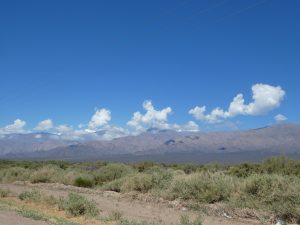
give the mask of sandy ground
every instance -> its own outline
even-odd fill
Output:
[[[42,221],[38,221],[27,218],[25,218],[12,211],[0,210],[0,225],[49,225],[49,223]]]
[[[36,185],[8,184],[0,184],[0,188],[8,188],[12,191],[18,194],[22,192],[22,191],[36,189],[48,195],[52,195],[56,197],[61,196],[66,196],[71,191],[79,192],[88,198],[95,201],[103,216],[108,216],[115,212],[120,212],[124,218],[134,221],[145,221],[149,223],[172,225],[178,224],[178,223],[182,214],[187,214],[191,217],[195,217],[197,213],[194,211],[190,211],[185,208],[171,207],[167,204],[135,200],[119,194],[120,193],[95,191],[83,188],[76,188],[59,184],[40,184]],[[233,219],[222,217],[205,216],[204,219],[203,225],[256,225],[260,224],[258,221],[242,219]],[[27,219],[24,219],[25,223],[20,223],[14,222],[15,217],[6,212],[3,214],[3,220],[0,216],[0,225],[21,224],[27,225]],[[36,223],[42,225],[47,224],[46,222]],[[4,219],[10,222],[2,223]],[[18,220],[23,217],[17,216]],[[35,225],[35,223],[30,223],[30,225]],[[12,222],[8,219],[11,217]]]

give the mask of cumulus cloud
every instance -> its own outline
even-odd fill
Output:
[[[108,140],[119,137],[124,136],[128,131],[123,128],[119,127],[110,125],[109,122],[111,119],[111,112],[107,109],[103,108],[98,110],[97,110],[91,118],[88,124],[80,124],[75,127],[64,124],[55,127],[55,130],[60,137],[60,138],[70,140]]]
[[[34,129],[34,130],[41,131],[45,131],[50,129],[53,128],[53,123],[51,119],[48,119],[44,120],[38,123],[38,124]]]
[[[168,123],[168,117],[172,112],[172,111],[171,107],[167,107],[160,110],[155,109],[152,102],[153,101],[147,100],[143,102],[143,107],[146,112],[143,115],[142,113],[138,111],[134,113],[130,121],[127,122],[127,125],[137,133],[143,132],[144,131],[148,128],[154,127],[160,129],[169,129],[181,131],[185,130],[194,131],[199,130],[199,129],[198,125],[194,122],[193,121],[189,121],[188,123],[183,125],[173,124]]]
[[[26,122],[21,120],[22,119],[16,119],[13,124],[10,124],[2,128],[0,128],[0,133],[5,134],[18,133],[22,133],[26,132],[24,128],[25,128]]]
[[[274,117],[274,118],[277,123],[283,122],[287,120],[288,118],[285,116],[281,114],[279,114]]]
[[[138,131],[141,131],[145,129],[145,126],[150,127],[155,127],[163,129],[165,129],[167,125],[168,116],[172,111],[171,107],[167,107],[161,110],[156,110],[150,100],[146,100],[143,104],[143,107],[146,112],[147,113],[143,114],[138,111],[134,113],[130,121],[127,122],[127,125],[132,128]]]
[[[101,109],[96,111],[92,117],[88,125],[89,129],[94,130],[98,129],[100,127],[108,124],[108,123],[111,119],[111,114],[110,110],[103,108]]]
[[[230,104],[228,110],[226,111],[218,107],[212,110],[210,113],[206,114],[206,106],[197,106],[189,111],[189,114],[193,115],[197,119],[209,123],[217,123],[222,121],[225,119],[234,117],[240,115],[250,115],[255,116],[262,115],[266,114],[276,108],[279,107],[285,95],[285,91],[279,86],[273,86],[265,84],[256,84],[252,86],[252,97],[253,101],[246,105],[243,95],[241,93],[236,96]]]

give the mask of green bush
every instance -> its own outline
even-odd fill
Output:
[[[74,185],[78,187],[83,187],[90,188],[94,186],[94,182],[93,178],[92,178],[85,176],[81,176],[77,178],[76,178],[74,182]]]
[[[123,183],[121,187],[121,191],[123,192],[134,191],[144,192],[144,193],[150,190],[153,186],[153,179],[152,175],[148,174],[139,173],[132,175],[131,175],[125,178]]]
[[[42,198],[42,194],[38,191],[34,190],[35,191],[25,191],[19,194],[19,199],[22,200],[28,200],[36,202],[40,202]]]
[[[30,177],[30,181],[33,183],[53,183],[58,181],[64,174],[64,170],[59,167],[55,165],[53,165],[49,164],[51,165],[47,165],[32,173],[32,174]]]
[[[7,168],[0,170],[0,181],[3,182],[8,182],[21,181],[25,181],[29,179],[31,172],[30,170],[19,167],[10,167],[12,168]]]
[[[195,200],[204,203],[213,203],[223,201],[227,201],[229,198],[232,191],[233,193],[236,183],[236,179],[227,175],[220,173],[193,173],[195,174],[180,176],[176,177],[172,183],[168,191],[169,197],[172,199],[178,198],[186,200]]]
[[[278,174],[287,175],[295,175],[299,177],[300,177],[300,160],[295,160],[289,159],[286,157],[282,156],[280,157],[272,157],[268,159],[265,160],[261,165],[261,169],[265,172],[269,174],[274,174],[274,173]]]
[[[244,163],[240,165],[231,166],[228,170],[227,172],[230,176],[231,175],[239,177],[243,177],[244,178],[254,174],[261,174],[262,172],[260,167],[258,166],[260,165]]]
[[[83,196],[79,195],[75,193],[69,193],[68,198],[64,201],[64,205],[63,208],[69,213],[74,216],[86,215],[91,216],[95,216],[98,214],[98,210],[95,203],[93,201],[89,201],[88,199]]]
[[[238,187],[235,192],[232,196],[230,200],[230,204],[235,207],[243,207],[258,209],[265,211],[268,211],[275,214],[277,216],[290,220],[300,218],[300,179],[294,176],[270,175],[253,175],[244,180]]]
[[[158,164],[152,161],[145,161],[143,162],[133,164],[133,168],[137,170],[139,172],[144,172],[144,171],[149,169],[155,166],[156,165]]]
[[[174,172],[174,170],[170,169],[163,168],[161,167],[155,166],[143,172],[146,174],[148,174],[152,176],[152,180],[153,186],[154,188],[163,189],[167,188],[173,178]]]
[[[94,175],[96,184],[102,185],[103,183],[112,181],[120,178],[128,174],[133,172],[133,169],[129,166],[124,164],[118,163],[120,164],[109,164],[100,168],[93,173]]]

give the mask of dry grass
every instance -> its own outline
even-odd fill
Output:
[[[49,207],[49,205],[37,202],[22,201],[15,197],[8,197],[10,198],[1,199],[0,201],[0,205],[5,205],[9,207],[10,209],[18,211],[19,210],[23,210],[25,209],[29,211],[34,211],[46,216],[46,217],[52,219],[50,220],[54,221],[58,219],[61,219],[83,225],[113,225],[116,223],[111,221],[106,222],[100,221],[94,218],[88,218],[84,216],[71,217],[70,214],[69,214],[64,211],[59,210],[57,207]]]

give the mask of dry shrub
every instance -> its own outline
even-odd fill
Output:
[[[125,178],[123,183],[121,187],[121,191],[124,192],[135,191],[144,192],[144,193],[150,190],[153,186],[153,178],[150,174],[136,173],[138,174],[131,175]]]
[[[68,198],[64,201],[63,208],[70,214],[74,216],[86,215],[89,216],[96,216],[99,212],[94,201],[90,201],[86,198],[85,197],[75,193],[69,193]]]
[[[187,175],[177,176],[172,183],[168,191],[169,198],[174,199],[178,198],[186,200],[194,200],[205,203],[213,203],[222,201],[226,201],[229,199],[230,195],[234,190],[236,183],[237,183],[236,178],[226,175],[222,173],[193,173],[195,174]]]

